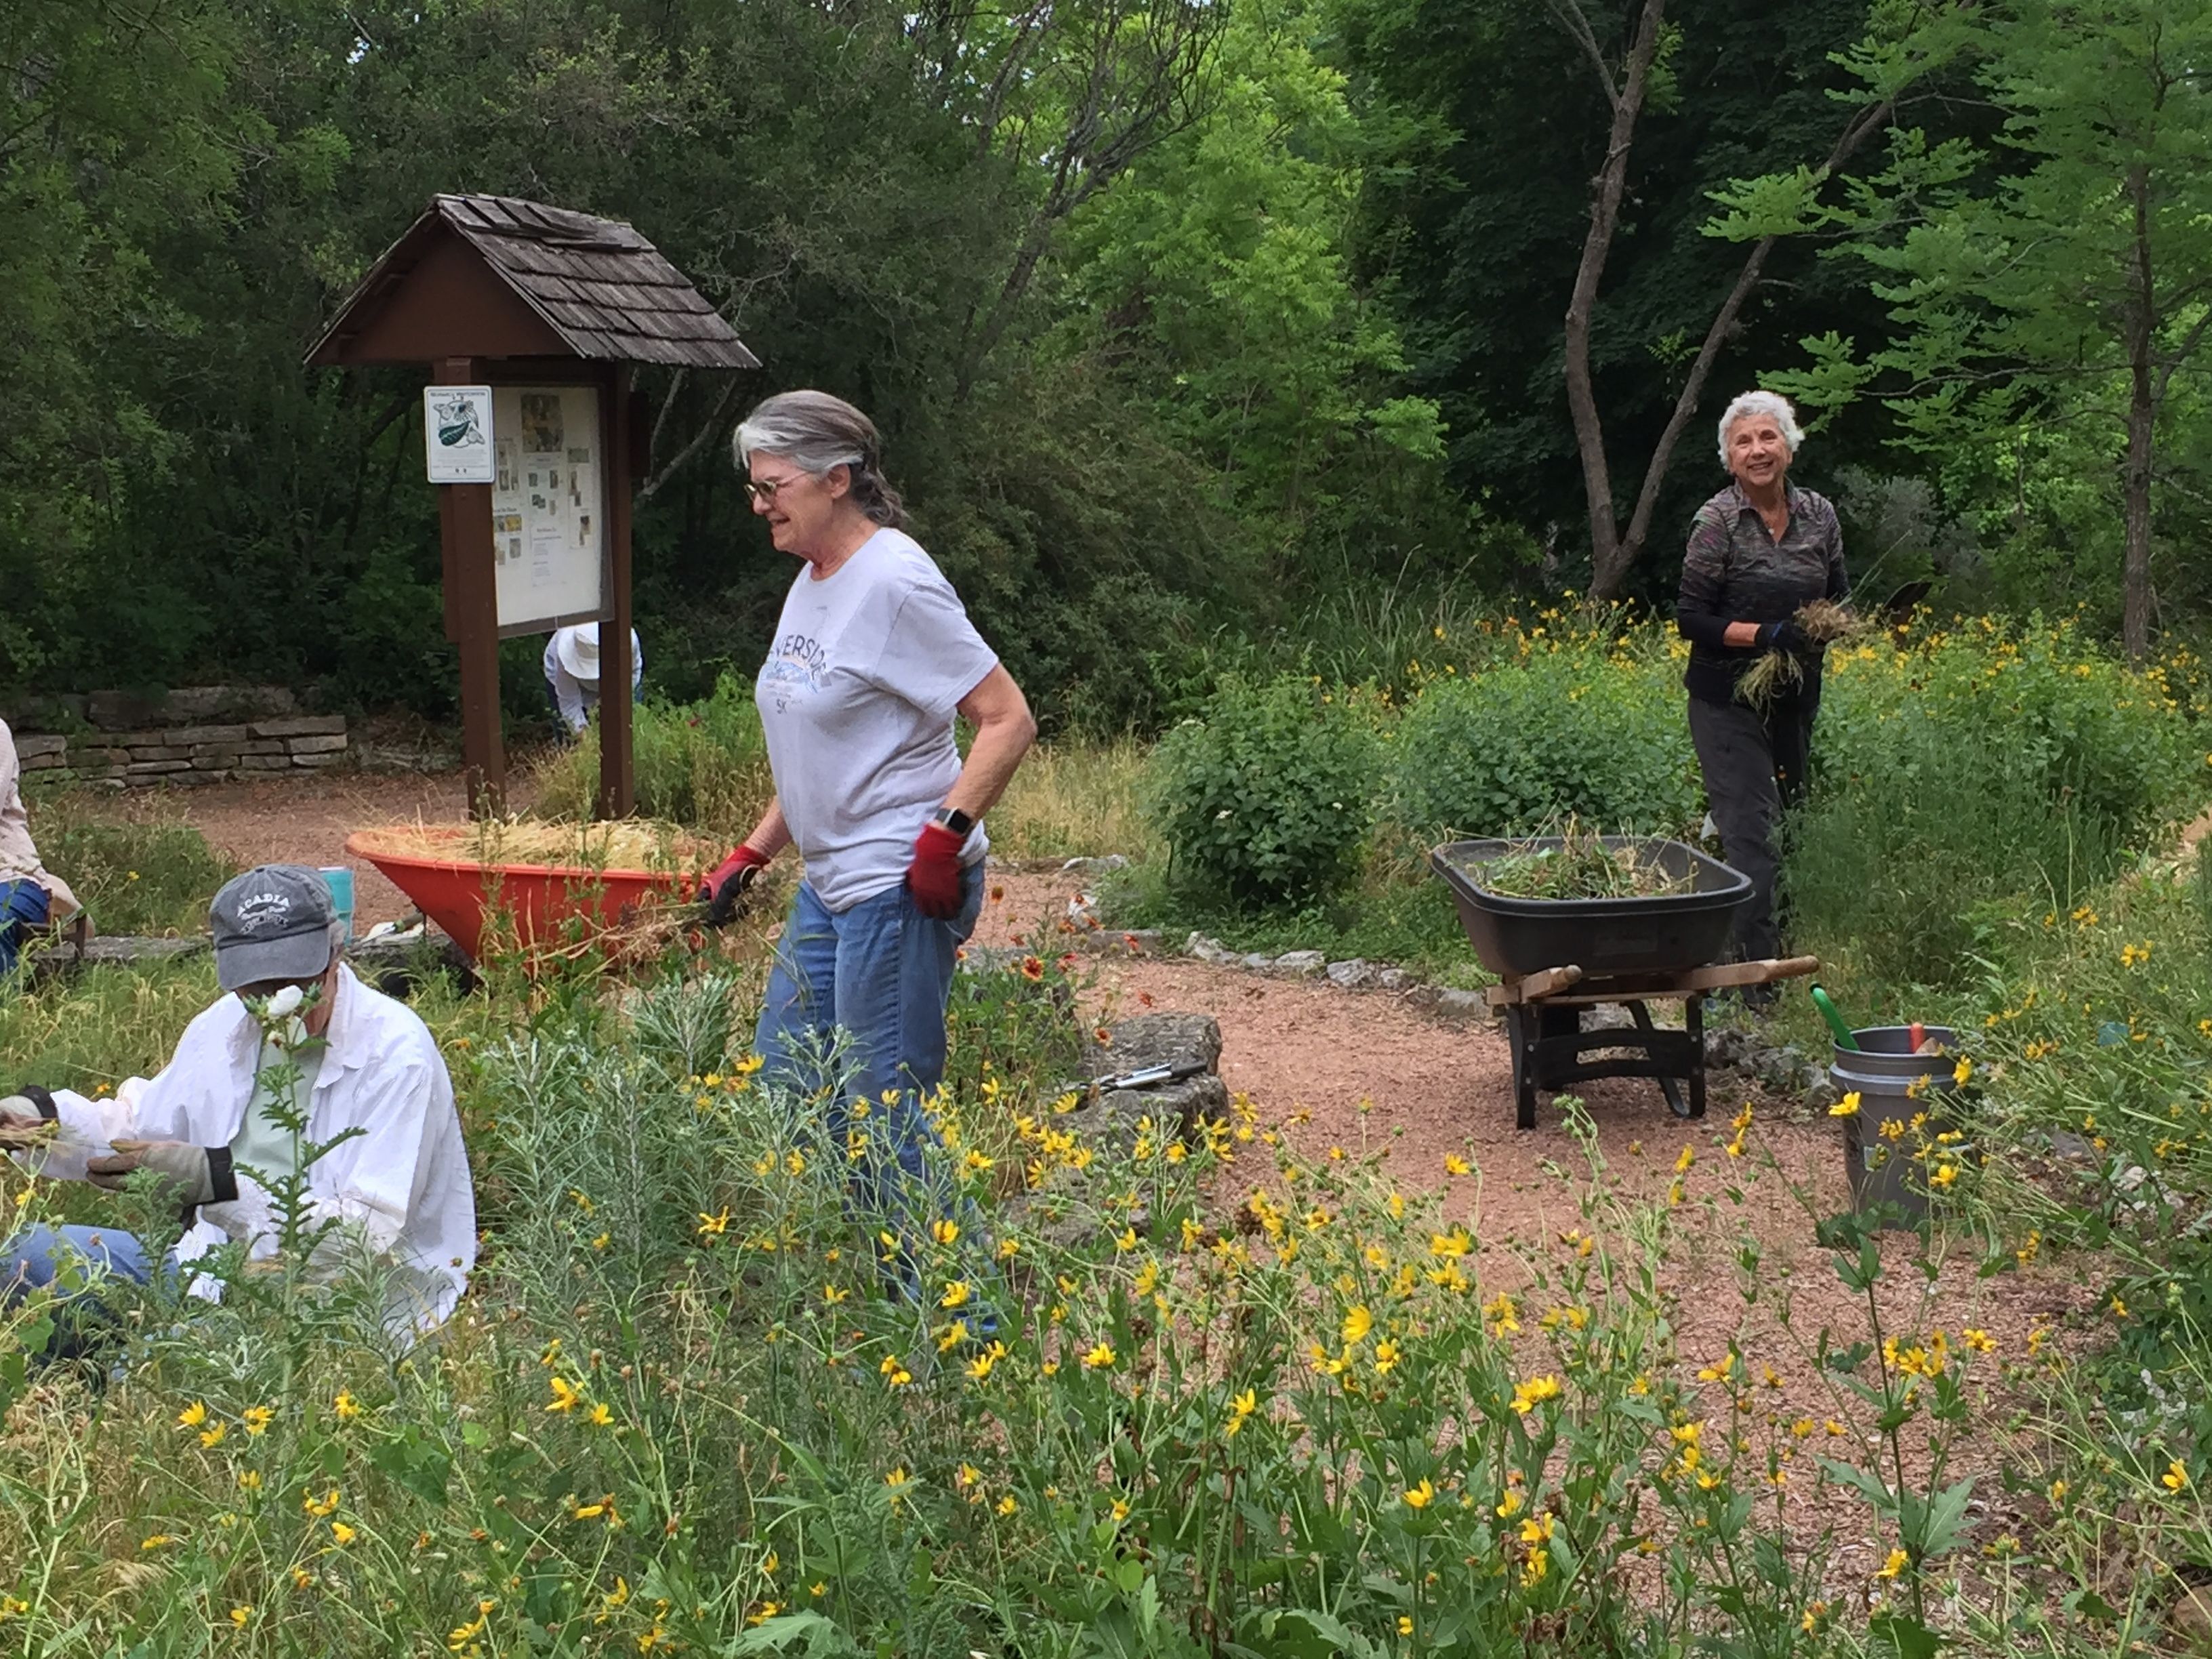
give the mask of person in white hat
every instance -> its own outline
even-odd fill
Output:
[[[592,709],[597,705],[600,692],[599,624],[593,623],[559,628],[551,635],[541,661],[554,708],[565,729],[572,735],[580,735],[586,727]],[[642,659],[638,634],[631,630],[633,697],[637,696],[641,681]]]

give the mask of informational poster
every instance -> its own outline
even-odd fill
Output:
[[[424,390],[426,459],[428,481],[434,483],[487,483],[494,482],[494,392],[489,386],[429,386]]]
[[[492,392],[493,522],[498,623],[505,632],[599,617],[604,609],[605,486],[598,390],[588,386],[501,386]]]

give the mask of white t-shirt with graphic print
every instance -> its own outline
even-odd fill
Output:
[[[840,912],[899,884],[912,858],[915,840],[955,782],[963,764],[952,735],[955,708],[998,665],[998,658],[972,626],[957,594],[929,556],[903,532],[880,528],[827,579],[817,580],[811,564],[802,570],[787,594],[769,654],[757,679],[756,694],[779,801],[812,886],[830,910]],[[966,864],[981,860],[988,842],[979,825],[963,852]]]

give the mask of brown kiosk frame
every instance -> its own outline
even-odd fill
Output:
[[[441,195],[374,265],[305,357],[313,367],[426,362],[433,385],[589,385],[598,389],[605,498],[600,682],[625,690],[600,699],[601,817],[626,817],[635,808],[631,702],[631,495],[647,429],[630,386],[630,366],[639,362],[718,370],[758,368],[759,362],[714,308],[644,238],[623,222],[505,197]],[[501,730],[491,483],[439,484],[445,631],[459,651],[465,784],[472,817],[504,811],[506,769]],[[506,632],[539,632],[532,623]]]

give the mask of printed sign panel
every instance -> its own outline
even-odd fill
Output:
[[[494,482],[494,392],[489,386],[429,386],[424,391],[427,477],[433,483],[489,483]]]
[[[604,611],[605,489],[599,391],[590,386],[501,386],[491,392],[494,427],[492,517],[498,623],[504,632],[598,618]]]

